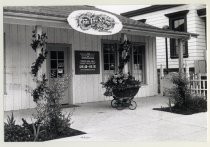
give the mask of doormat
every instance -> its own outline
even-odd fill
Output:
[[[81,107],[79,105],[67,104],[63,104],[62,103],[61,108],[68,108]]]

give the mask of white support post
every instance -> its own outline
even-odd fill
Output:
[[[178,39],[179,51],[179,73],[180,75],[183,74],[183,44],[184,40],[180,39]]]
[[[186,78],[187,78],[191,77],[189,75],[189,68],[187,63],[185,63],[186,76]]]
[[[163,67],[161,63],[160,68],[160,73],[159,77],[160,81],[160,92],[163,97],[163,78],[164,76]]]
[[[164,73],[162,64],[161,63],[160,70],[160,78],[161,80],[164,76]]]

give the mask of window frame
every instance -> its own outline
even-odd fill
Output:
[[[188,10],[183,10],[185,11],[174,12],[176,13],[165,14],[165,16],[169,18],[169,29],[174,30],[174,22],[175,20],[184,19],[184,32],[187,32],[187,13],[190,11]],[[176,44],[176,39],[170,38],[170,58],[173,59],[177,59],[178,57],[178,52],[176,52],[176,47],[175,42]],[[188,43],[186,40],[185,45],[185,53],[183,53],[183,57],[185,58],[188,58],[189,57],[188,50]]]
[[[104,63],[105,65],[104,60],[104,47],[103,49],[105,43],[106,44],[112,44],[116,45],[116,49],[118,50],[120,41],[114,40],[103,40],[101,41],[102,45],[101,43],[102,53],[102,64],[103,62],[102,70],[104,74],[104,71],[112,71],[116,72],[118,69],[117,70],[119,57],[118,53],[119,55],[118,51],[116,51],[115,58],[116,58],[115,61],[115,69],[113,70],[104,70]]]
[[[144,60],[142,64],[142,68],[143,74],[142,73],[143,79],[142,80],[142,84],[145,85],[147,84],[147,77],[146,70],[147,72],[146,61],[147,61],[146,58],[147,57],[146,54],[146,43],[140,42],[133,42],[132,45],[131,53],[130,66],[131,68],[130,69],[133,76],[134,69],[133,64],[134,66],[134,56],[133,52],[134,50],[134,46],[144,46],[143,53],[144,51]]]
[[[147,69],[146,64],[147,66],[147,52],[146,47],[147,49],[147,44],[144,42],[132,42],[132,49],[130,51],[131,55],[129,63],[128,61],[129,67],[128,65],[129,71],[132,75],[133,73],[133,61],[134,63],[133,54],[133,50],[134,46],[142,46],[143,44],[144,48],[144,59],[143,76],[142,83],[143,85],[147,85],[148,84],[147,81],[147,75],[146,73]],[[103,78],[105,73],[106,75],[106,71],[110,71],[112,70],[104,70],[104,50],[103,45],[106,44],[116,44],[117,49],[118,50],[119,49],[120,41],[116,40],[103,40],[102,38],[101,43],[101,58],[102,68],[102,72]],[[113,70],[114,73],[116,73],[118,69],[119,63],[119,52],[117,51],[116,54],[116,63],[115,68],[116,66],[115,70]]]

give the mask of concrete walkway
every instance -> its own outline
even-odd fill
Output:
[[[131,110],[127,109],[121,110],[117,110],[110,107],[110,101],[92,103],[80,104],[80,107],[76,107],[75,111],[72,117],[73,123],[71,127],[78,130],[86,132],[87,134],[59,139],[51,141],[143,141],[147,142],[162,141],[186,141],[201,142],[206,141],[207,137],[207,113],[201,113],[190,115],[185,115],[175,114],[167,112],[163,112],[152,109],[155,108],[159,108],[162,106],[167,106],[167,97],[156,96],[155,97],[135,98],[138,106],[136,110]],[[14,112],[15,116],[26,116],[29,112],[22,113],[18,112]],[[72,108],[65,108],[63,113],[69,112],[73,110]]]

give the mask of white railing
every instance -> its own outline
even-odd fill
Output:
[[[190,79],[190,85],[191,93],[194,94],[202,96],[207,97],[207,75],[205,74],[193,74],[191,78]]]

